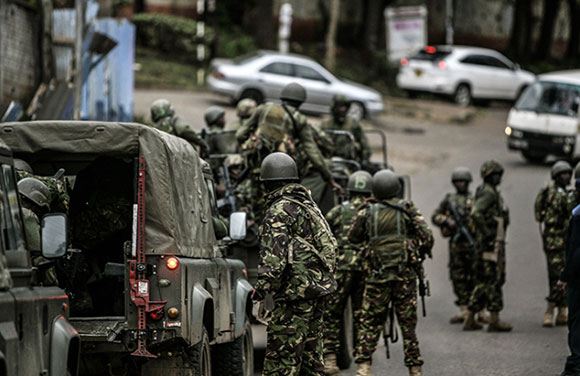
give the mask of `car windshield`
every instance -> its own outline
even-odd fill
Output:
[[[576,112],[577,104],[580,99],[580,86],[571,84],[542,81],[535,83],[525,91],[515,105],[515,109],[523,111],[532,111],[540,113],[554,114],[568,116],[577,116]]]
[[[415,60],[428,61],[434,62],[432,61],[438,61],[444,59],[451,54],[451,50],[447,49],[439,49],[432,46],[428,46],[418,51],[414,56],[409,59]]]

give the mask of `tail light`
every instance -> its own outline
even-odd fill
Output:
[[[173,257],[168,257],[166,260],[166,267],[170,270],[176,270],[179,266],[179,260],[175,257],[171,256]]]
[[[211,72],[211,76],[215,78],[220,80],[225,79],[225,75],[217,69],[215,69]]]
[[[444,60],[440,60],[437,65],[440,70],[446,70],[447,68],[447,64]]]
[[[437,51],[436,47],[432,46],[426,46],[424,50],[427,54],[435,54]]]
[[[160,320],[163,318],[164,314],[164,311],[162,306],[161,308],[153,310],[154,311],[149,312],[149,317],[150,315],[151,320],[156,321]]]
[[[405,57],[404,57],[400,59],[400,64],[401,66],[405,66],[409,65],[409,60]]]

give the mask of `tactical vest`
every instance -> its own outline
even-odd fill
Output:
[[[305,223],[309,224],[314,238],[310,242],[300,236],[292,236],[288,248],[288,266],[284,274],[286,288],[285,297],[289,300],[303,300],[314,299],[331,294],[336,290],[337,286],[334,276],[337,243],[328,225],[319,209],[315,206],[286,197],[281,200],[287,200],[301,207],[305,211],[306,219]]]
[[[374,203],[369,206],[368,224],[369,236],[369,247],[371,262],[376,265],[380,265],[379,269],[400,269],[408,263],[408,247],[406,221],[408,217],[403,208],[393,205],[386,205],[382,203]]]
[[[262,142],[262,145],[268,149],[268,152],[274,152],[278,151],[288,153],[292,152],[294,140],[293,139],[292,134],[289,134],[286,122],[286,112],[281,105],[275,105],[267,105],[260,116],[255,134],[259,137]]]

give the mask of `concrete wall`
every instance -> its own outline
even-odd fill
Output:
[[[41,74],[39,23],[39,17],[34,9],[13,3],[8,0],[2,0],[0,4],[0,112],[3,112],[12,100],[20,102],[24,105],[32,98],[40,82]]]

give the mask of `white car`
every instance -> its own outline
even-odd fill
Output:
[[[211,62],[211,71],[207,81],[209,87],[213,92],[230,97],[234,102],[244,98],[251,98],[260,103],[267,101],[278,101],[281,91],[288,83],[295,82],[301,84],[306,89],[307,95],[306,102],[301,106],[301,110],[317,113],[328,113],[334,96],[338,94],[346,96],[352,102],[351,115],[362,117],[382,112],[384,108],[383,99],[380,93],[373,89],[356,83],[339,79],[315,61],[303,56],[292,54],[282,54],[270,51],[258,51],[258,52],[231,60],[216,59]]]
[[[522,69],[499,52],[489,49],[459,46],[426,46],[414,55],[410,57],[401,59],[399,72],[397,76],[397,85],[412,95],[418,92],[427,92],[451,96],[457,104],[464,106],[471,104],[474,99],[482,99],[516,100],[526,87],[535,81],[535,75]]]

